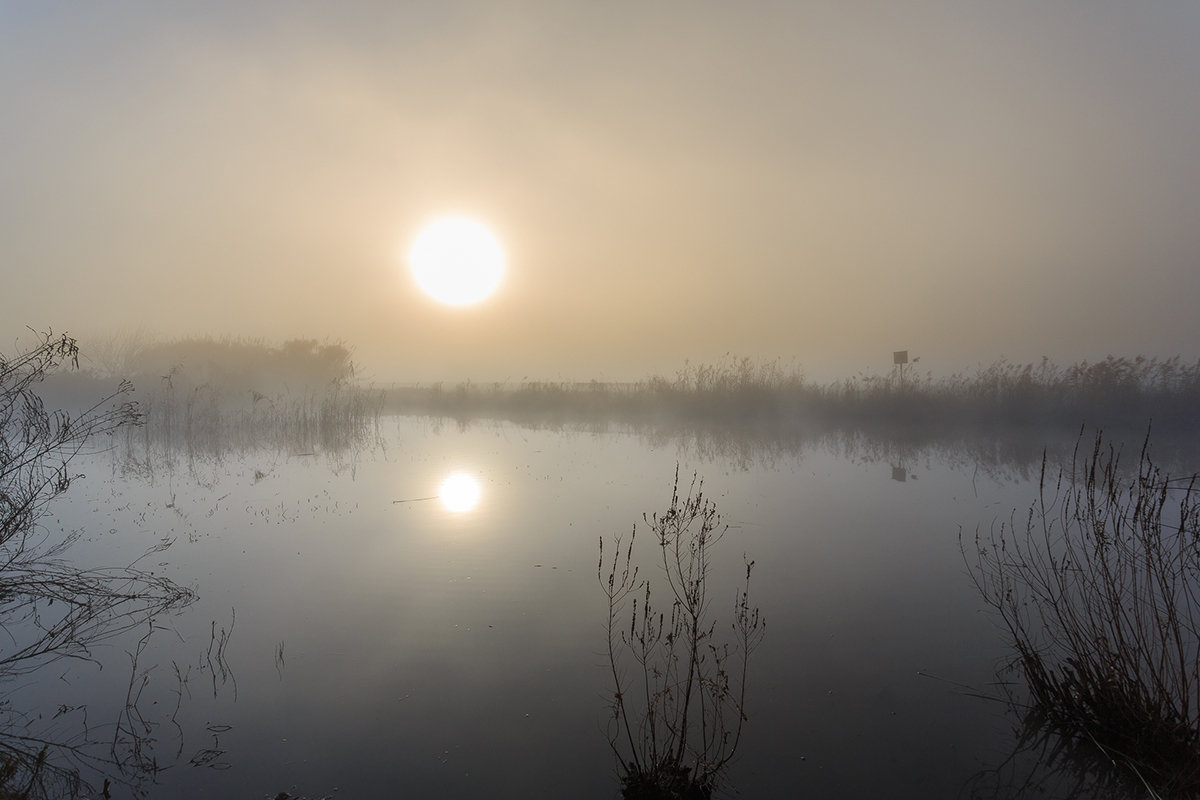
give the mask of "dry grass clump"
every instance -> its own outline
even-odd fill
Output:
[[[1078,453],[1056,478],[1042,472],[1039,496],[1021,525],[1014,520],[976,537],[971,573],[985,601],[998,612],[1016,652],[1015,663],[1023,673],[1033,708],[1058,735],[1093,749],[1097,756],[1116,765],[1132,782],[1166,798],[1200,797],[1200,487],[1195,476],[1174,480],[1151,461],[1146,441],[1133,472],[1123,469],[1119,454],[1098,436],[1090,453]]]
[[[677,468],[670,505],[664,513],[642,516],[654,537],[659,573],[667,588],[668,608],[659,607],[649,581],[640,579],[634,554],[637,526],[626,544],[616,538],[611,561],[606,562],[602,537],[597,575],[608,602],[607,649],[612,681],[610,744],[620,766],[622,793],[627,800],[705,800],[710,797],[738,747],[746,718],[745,705],[749,659],[765,632],[765,620],[748,600],[752,561],[745,562],[745,581],[734,597],[732,622],[722,636],[710,611],[708,579],[713,562],[713,548],[726,531],[713,503],[704,495],[702,484],[695,478],[682,497]]]

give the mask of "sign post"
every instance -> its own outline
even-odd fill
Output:
[[[900,385],[903,387],[904,374],[904,365],[908,363],[908,350],[904,350],[900,351],[893,351],[894,364],[899,368]]]

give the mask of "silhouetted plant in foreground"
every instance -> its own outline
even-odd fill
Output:
[[[83,569],[68,562],[66,552],[78,534],[54,538],[37,525],[49,502],[66,491],[72,480],[69,462],[103,435],[139,421],[135,407],[127,399],[127,385],[76,416],[47,409],[35,389],[48,373],[65,364],[77,364],[78,348],[73,338],[44,334],[33,348],[12,358],[0,357],[0,617],[5,635],[0,638],[0,685],[61,658],[92,659],[91,648],[98,642],[147,623],[156,614],[188,604],[195,598],[191,591],[133,565],[122,569]],[[140,776],[155,768],[153,758],[142,758],[140,746],[131,751],[138,757],[127,757],[115,737],[108,756],[97,752],[98,743],[88,735],[85,712],[82,733],[63,737],[42,728],[77,709],[60,708],[55,716],[43,722],[43,714],[16,710],[9,697],[0,697],[0,798],[77,797],[85,786],[79,772],[82,767],[100,768],[121,776]],[[169,544],[161,541],[151,552],[163,549]],[[124,741],[141,734],[130,730]]]
[[[80,414],[73,416],[62,411],[48,411],[34,388],[50,373],[63,364],[77,364],[78,350],[76,341],[65,335],[55,336],[49,333],[39,336],[38,344],[26,352],[10,358],[0,355],[0,543],[7,543],[14,537],[29,532],[47,503],[68,489],[72,477],[67,470],[67,463],[97,437],[138,421],[137,409],[126,399],[131,386],[125,384]]]
[[[1041,730],[1052,730],[1065,741],[1057,749],[1074,754],[1090,747],[1095,756],[1116,765],[1133,783],[1165,798],[1200,797],[1200,487],[1195,476],[1177,481],[1155,466],[1148,455],[1148,436],[1135,471],[1127,480],[1120,466],[1120,454],[1097,438],[1089,456],[1076,455],[1056,478],[1042,471],[1039,495],[1022,524],[1014,520],[996,527],[987,535],[976,534],[971,574],[985,601],[998,612],[1011,640]]]
[[[625,798],[708,798],[739,745],[744,722],[747,673],[750,655],[762,639],[766,621],[748,600],[753,561],[745,561],[745,579],[735,598],[730,636],[718,635],[716,619],[711,617],[708,580],[713,561],[713,548],[727,530],[696,477],[681,498],[677,467],[670,505],[663,514],[642,515],[654,538],[670,605],[666,610],[656,605],[649,580],[641,580],[634,556],[636,524],[627,543],[616,537],[611,562],[606,563],[603,536],[600,541],[599,579],[607,599],[607,649],[613,684],[610,743],[621,766],[622,793]]]

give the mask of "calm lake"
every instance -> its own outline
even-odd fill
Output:
[[[93,661],[58,661],[2,686],[10,733],[72,744],[106,759],[135,750],[159,770],[112,786],[112,796],[263,798],[286,792],[309,797],[616,798],[617,767],[607,737],[610,679],[605,651],[605,599],[597,579],[598,547],[668,505],[677,464],[684,482],[697,472],[729,528],[713,559],[711,614],[727,627],[745,556],[755,560],[751,594],[767,619],[766,639],[751,658],[745,733],[722,797],[958,797],[1065,796],[1072,780],[1036,769],[1036,754],[1016,754],[1021,718],[995,699],[997,672],[1011,656],[969,577],[958,540],[1025,511],[1036,495],[1040,452],[1007,458],[995,447],[910,447],[866,437],[831,439],[794,448],[621,431],[544,430],[500,423],[383,416],[374,440],[332,452],[294,452],[285,447],[238,450],[116,448],[73,463],[83,474],[43,523],[51,531],[83,531],[69,558],[88,566],[124,566],[157,544],[171,544],[138,563],[198,593],[190,607],[92,647]],[[442,498],[442,481],[458,472],[474,478],[479,497]],[[655,579],[652,547],[642,551],[643,574]]]

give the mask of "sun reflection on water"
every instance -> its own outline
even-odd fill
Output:
[[[438,488],[438,496],[443,506],[449,511],[455,513],[463,513],[473,510],[479,502],[482,492],[478,479],[464,472],[455,472],[444,479]]]

